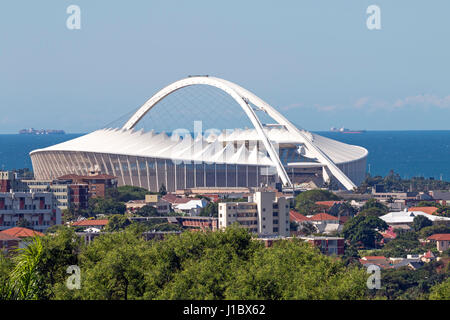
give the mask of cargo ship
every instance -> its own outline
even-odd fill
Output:
[[[333,127],[329,130],[333,132],[348,133],[363,133],[367,131],[365,130],[354,130],[348,129],[343,127],[338,129],[334,127]]]
[[[27,129],[23,129],[19,131],[19,134],[39,135],[46,135],[61,134],[65,134],[65,132],[64,130],[46,129],[42,129],[38,130],[33,128],[29,128]]]

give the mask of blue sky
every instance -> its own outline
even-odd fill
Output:
[[[279,1],[100,1],[35,1],[5,0],[0,7],[0,133],[14,133],[25,127],[64,129],[68,132],[87,132],[103,126],[142,104],[154,93],[165,85],[191,74],[210,74],[233,81],[252,91],[281,111],[294,122],[309,130],[327,130],[332,126],[373,130],[415,130],[450,129],[450,40],[450,1],[363,0]],[[66,29],[66,7],[76,3],[81,9],[81,30]],[[368,30],[366,8],[374,3],[381,8],[381,30]]]

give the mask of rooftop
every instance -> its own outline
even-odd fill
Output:
[[[35,231],[27,228],[19,227],[14,227],[1,231],[0,233],[20,238],[32,237],[36,235],[39,236],[44,236],[44,234],[40,232]]]

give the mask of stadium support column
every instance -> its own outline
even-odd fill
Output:
[[[322,168],[322,171],[323,181],[328,184],[331,182],[331,178],[332,174],[328,167],[325,164]]]

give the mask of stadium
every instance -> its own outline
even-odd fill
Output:
[[[351,190],[361,183],[365,176],[368,151],[364,148],[343,143],[298,128],[274,108],[253,93],[234,83],[212,76],[190,76],[173,83],[160,90],[139,108],[123,123],[117,126],[108,126],[77,138],[45,148],[32,151],[30,155],[36,179],[53,179],[68,174],[88,175],[92,171],[97,171],[118,177],[118,185],[133,185],[157,192],[163,184],[170,191],[192,188],[209,187],[220,188],[274,186],[278,183],[287,188],[293,188],[309,180],[319,179],[322,185],[334,183],[340,188]],[[151,123],[145,128],[139,128],[140,123]],[[211,88],[200,91],[188,88]],[[236,128],[227,128],[231,126],[243,125]],[[193,130],[184,129],[193,125]]]

